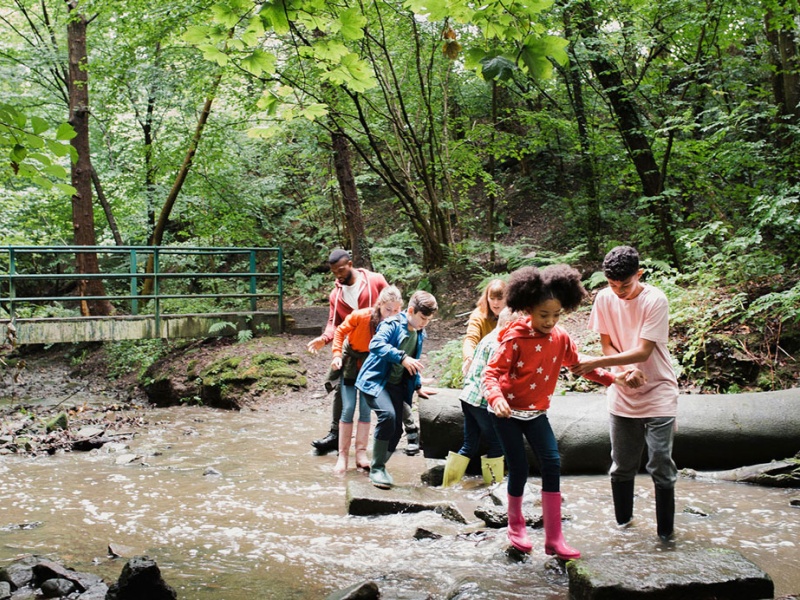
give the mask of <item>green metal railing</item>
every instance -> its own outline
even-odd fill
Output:
[[[202,299],[210,304],[240,299],[248,302],[248,312],[258,312],[258,301],[268,300],[276,306],[281,331],[283,327],[283,257],[281,248],[117,246],[0,246],[0,305],[13,322],[23,308],[38,305],[87,301],[109,301],[120,314],[153,315],[158,330],[165,300]],[[75,267],[78,254],[97,254],[99,273],[78,273]],[[89,280],[102,280],[105,291],[115,290],[104,295],[77,295],[74,288]],[[225,271],[189,270],[197,262],[210,261],[211,257],[222,257],[221,265]],[[38,289],[46,282],[57,289],[59,285],[73,288],[54,295],[32,295],[30,282]],[[216,289],[212,291],[203,288],[216,281],[234,282],[247,290]],[[152,280],[152,293],[142,294],[141,287],[147,279]],[[152,272],[145,272],[146,264],[152,260]],[[229,270],[240,265],[244,270]],[[59,260],[63,257],[70,257],[69,261]]]

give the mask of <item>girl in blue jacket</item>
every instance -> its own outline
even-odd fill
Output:
[[[411,402],[414,391],[418,391],[421,397],[426,397],[420,389],[422,365],[419,359],[426,334],[424,330],[431,320],[438,307],[435,297],[426,291],[417,291],[410,298],[407,310],[381,322],[370,343],[368,355],[359,373],[355,386],[364,396],[368,405],[378,416],[374,435],[373,452],[369,477],[375,487],[389,489],[394,483],[385,466],[402,435],[403,402]]]

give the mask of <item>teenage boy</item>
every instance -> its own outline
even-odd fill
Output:
[[[665,542],[672,537],[674,518],[674,493],[677,471],[672,455],[677,410],[678,384],[667,347],[669,314],[667,297],[658,289],[640,281],[643,271],[640,267],[638,251],[629,246],[617,246],[605,256],[602,268],[609,285],[596,295],[589,321],[589,327],[600,334],[603,357],[586,357],[570,370],[578,376],[599,367],[616,367],[627,372],[626,381],[630,387],[610,386],[607,393],[610,418],[611,458],[610,476],[616,521],[621,526],[627,526],[633,518],[634,478],[639,469],[644,446],[648,449],[647,470],[654,482],[658,536]]]

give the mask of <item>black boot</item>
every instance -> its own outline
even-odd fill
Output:
[[[311,445],[317,450],[318,454],[322,455],[338,449],[339,438],[338,429],[335,431],[329,431],[325,437],[312,441]]]
[[[675,503],[674,488],[660,488],[656,485],[655,489],[657,532],[660,539],[665,542],[671,540],[673,534]]]
[[[634,480],[624,481],[611,481],[611,483],[616,522],[620,526],[625,526],[632,520],[634,503]]]

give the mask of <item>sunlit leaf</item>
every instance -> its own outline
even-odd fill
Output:
[[[68,123],[62,123],[58,128],[56,132],[56,139],[58,140],[67,141],[73,139],[77,134],[72,126]]]
[[[256,76],[259,76],[263,73],[274,74],[277,60],[275,56],[260,49],[255,49],[251,55],[243,59],[241,65],[244,69]]]
[[[215,46],[209,45],[202,45],[198,47],[202,52],[205,59],[209,61],[216,62],[219,66],[223,66],[227,65],[229,59],[227,55]]]
[[[77,189],[70,185],[66,184],[59,183],[55,183],[53,187],[61,191],[67,196],[72,196],[77,194]]]
[[[328,110],[326,105],[318,103],[307,106],[299,113],[308,120],[313,121],[318,118],[322,118],[328,114]]]
[[[48,130],[50,126],[48,122],[40,117],[34,115],[31,119],[31,123],[33,130],[34,134],[38,135]]]
[[[339,13],[340,32],[343,37],[348,40],[358,40],[363,38],[364,34],[363,28],[366,26],[367,22],[366,18],[358,8],[349,8]]]
[[[189,43],[195,45],[197,45],[205,41],[208,35],[209,30],[209,26],[198,26],[190,26],[183,35],[183,39]]]

